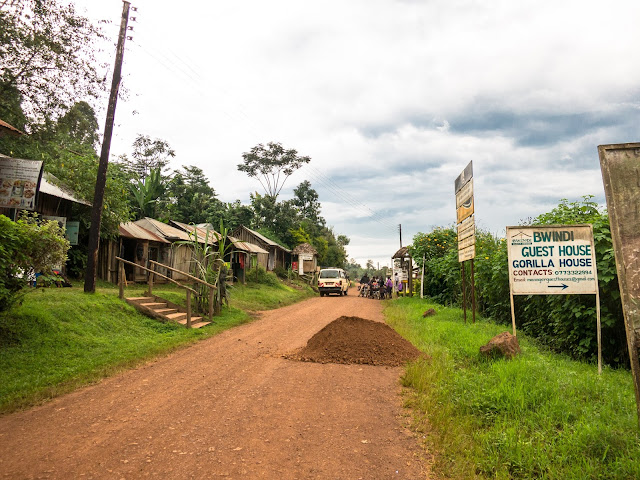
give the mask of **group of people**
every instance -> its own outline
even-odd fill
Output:
[[[393,290],[393,282],[390,277],[387,277],[386,282],[383,277],[374,276],[370,279],[366,272],[360,280],[359,295],[363,297],[383,299],[387,297],[391,297]]]

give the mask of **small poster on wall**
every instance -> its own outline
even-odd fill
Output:
[[[36,198],[40,183],[42,172],[43,162],[30,160],[16,159],[0,155],[0,207],[34,210],[36,206]]]

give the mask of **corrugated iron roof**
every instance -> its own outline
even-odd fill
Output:
[[[314,254],[314,255],[318,253],[316,249],[314,247],[307,243],[303,243],[298,245],[293,249],[292,253],[295,254],[303,253],[310,254]]]
[[[257,245],[250,243],[241,241],[235,237],[229,236],[227,237],[232,243],[237,250],[253,253],[257,253],[268,254],[268,251],[264,249]]]
[[[137,239],[153,241],[163,243],[170,243],[170,242],[151,232],[147,230],[133,222],[127,222],[119,225],[119,231],[120,235],[125,237]]]
[[[207,243],[211,245],[216,244],[222,236],[222,235],[212,229],[209,229],[209,233],[207,238],[207,229],[192,225],[186,224],[172,220],[169,222],[174,225],[180,229],[188,233],[196,233],[199,243]]]
[[[409,251],[408,250],[409,246],[404,246],[406,247],[401,247],[392,257],[392,259],[396,259],[396,258],[400,259],[404,259],[405,258],[410,257]]]
[[[0,130],[3,130],[12,135],[19,136],[24,135],[24,132],[23,132],[4,121],[0,119]]]
[[[134,223],[151,232],[171,242],[180,240],[185,241],[189,241],[191,240],[188,233],[180,229],[171,226],[149,217],[144,218],[136,221]]]
[[[271,240],[257,232],[252,230],[247,227],[243,225],[242,228],[244,228],[251,233],[266,243],[272,246],[275,246],[285,251],[290,253],[291,251],[283,246],[272,240]]]
[[[75,197],[73,192],[68,188],[61,185],[57,185],[51,182],[58,182],[57,178],[48,172],[44,172],[40,184],[40,188],[39,192],[51,195],[56,197],[65,199],[80,204],[91,206],[91,203]]]

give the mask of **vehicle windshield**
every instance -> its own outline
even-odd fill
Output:
[[[320,273],[319,278],[339,278],[339,271],[337,270],[322,270]]]

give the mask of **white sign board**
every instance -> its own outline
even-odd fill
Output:
[[[563,226],[543,226],[531,227],[525,226],[507,227],[507,239],[510,287],[512,295],[547,294],[598,294],[596,261],[593,240],[593,230],[591,225],[565,225]]]

